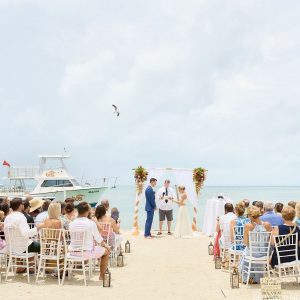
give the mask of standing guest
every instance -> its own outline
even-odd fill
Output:
[[[299,227],[300,227],[300,202],[297,202],[296,206],[295,207],[295,220],[294,220]],[[299,258],[300,260],[300,255]]]
[[[220,240],[219,242],[221,247],[228,249],[230,246],[230,225],[231,221],[236,219],[236,215],[234,213],[234,208],[232,204],[233,203],[226,203],[224,206],[224,211],[226,213],[222,216],[217,218],[216,232],[217,232],[221,231],[221,235]]]
[[[245,208],[245,214],[244,212],[245,217],[248,217],[248,211],[250,203],[251,202],[247,199],[243,199],[242,203],[243,201]]]
[[[239,271],[242,276],[243,283],[246,283],[247,279],[246,273],[243,272],[245,268],[248,268],[248,264],[249,263],[245,262],[245,257],[250,255],[249,244],[250,231],[251,232],[271,232],[272,228],[271,224],[267,222],[262,222],[260,219],[260,211],[258,207],[254,206],[253,206],[249,208],[249,215],[250,223],[249,223],[245,225],[244,234],[244,245],[246,246],[243,252],[243,254],[241,258],[239,267]],[[263,275],[264,274],[257,273],[253,273],[250,278],[249,283],[259,283],[260,279]],[[255,245],[257,246],[266,247],[265,243],[262,240],[261,245]]]
[[[167,219],[168,234],[171,235],[171,227],[173,219],[173,201],[176,197],[174,190],[170,187],[170,180],[166,180],[165,179],[164,186],[159,189],[157,193],[159,212],[159,231],[157,235],[161,235],[164,221]]]
[[[288,204],[288,206],[293,207],[291,208],[295,209],[296,203],[295,201],[289,201]]]
[[[150,185],[146,188],[145,193],[146,201],[145,210],[147,214],[147,219],[146,219],[144,236],[145,238],[150,239],[152,238],[151,233],[151,229],[153,221],[154,211],[157,209],[155,199],[155,191],[152,189],[156,186],[157,182],[157,179],[153,178],[151,178],[150,181]]]
[[[85,231],[84,251],[84,255],[88,258],[92,258],[99,259],[101,258],[100,267],[100,275],[99,279],[103,281],[105,271],[106,271],[108,264],[110,252],[109,248],[103,241],[103,239],[98,231],[96,223],[88,218],[88,216],[90,213],[90,205],[86,202],[80,202],[77,207],[78,213],[78,217],[69,224],[70,231],[75,231],[73,232],[81,231]],[[72,235],[71,240],[70,248],[76,249],[76,242],[72,241]],[[97,246],[94,244],[97,243]]]
[[[282,217],[274,212],[274,207],[273,203],[269,202],[265,203],[264,204],[264,213],[261,217],[260,220],[271,224],[271,226],[278,226],[283,224],[284,222]]]
[[[29,238],[36,236],[39,229],[44,228],[44,224],[42,223],[37,225],[37,227],[30,229],[26,218],[23,213],[22,213],[24,209],[22,199],[18,198],[14,198],[10,204],[13,212],[7,216],[4,222],[4,230],[6,237],[7,244],[9,244],[8,232],[8,228],[12,226],[12,233],[14,237],[18,237],[18,244],[13,245],[16,247],[12,250],[17,254],[23,254],[28,248],[28,252],[33,252],[40,253],[40,246],[39,242],[33,241]]]
[[[245,216],[245,211],[244,200],[243,202],[237,203],[234,210],[236,217],[236,219],[231,220],[230,224],[231,230],[230,229],[231,241],[233,244],[235,236],[235,226],[236,226],[240,227],[238,231],[238,236],[235,238],[241,240],[243,239],[244,231],[244,225],[250,223],[250,219],[246,217]],[[232,249],[235,250],[240,250],[238,251],[244,250],[244,245],[243,245],[239,243],[239,244],[236,245],[236,249]]]
[[[76,212],[75,207],[73,203],[67,203],[67,204],[65,208],[65,212],[64,216],[68,224],[76,218]]]
[[[278,203],[275,204],[275,208],[274,209],[276,214],[280,215],[281,217],[281,213],[284,206],[283,203],[278,202]]]
[[[283,208],[282,213],[282,217],[284,221],[284,224],[278,226],[273,229],[272,234],[274,236],[278,235],[282,235],[297,234],[298,236],[298,257],[300,257],[300,245],[299,247],[300,239],[300,230],[298,226],[294,223],[295,214],[295,210],[290,206],[287,206]],[[291,262],[296,260],[296,258],[295,254],[291,252],[288,256],[281,258],[281,263],[286,263]],[[273,267],[277,265],[278,265],[278,260],[277,253],[278,252],[274,251],[271,260],[271,266]],[[287,253],[291,246],[281,246],[280,249],[285,251]]]
[[[52,229],[63,229],[63,223],[61,219],[61,203],[57,202],[53,202],[49,205],[48,210],[48,217],[44,222],[45,228]]]
[[[24,209],[23,213],[26,218],[28,224],[31,224],[28,226],[32,226],[34,224],[34,220],[32,216],[29,213],[31,206],[30,208],[30,204],[29,200],[31,200],[29,196],[28,198],[30,199],[27,199],[27,198],[23,201]]]
[[[35,198],[34,198],[30,200],[29,199],[30,207],[29,214],[35,219],[36,217],[40,212],[42,206],[44,202],[44,200]]]
[[[257,201],[255,205],[255,206],[259,208],[260,212],[260,216],[262,216],[264,212],[264,203],[261,201]]]
[[[43,223],[48,217],[48,209],[51,202],[50,200],[45,200],[43,204],[42,205],[41,209],[41,213],[38,214],[35,219],[35,224]]]

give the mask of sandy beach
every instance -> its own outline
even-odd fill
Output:
[[[51,299],[63,300],[83,298],[88,299],[130,299],[249,299],[259,299],[260,290],[258,285],[248,287],[243,286],[237,290],[231,290],[229,283],[229,274],[220,270],[215,270],[211,257],[207,255],[207,246],[210,240],[209,238],[200,233],[198,237],[190,239],[176,239],[172,236],[163,235],[152,240],[146,240],[142,236],[133,237],[126,233],[132,244],[132,253],[126,255],[126,267],[111,269],[113,279],[111,288],[105,289],[98,282],[96,272],[86,288],[84,285],[80,275],[76,275],[76,279],[66,282],[64,286],[58,286],[57,280],[50,278],[28,285],[25,281],[25,277],[10,278],[8,282],[1,282],[0,287],[1,299],[12,300],[21,298],[25,300],[40,299],[46,300]],[[283,284],[283,295],[290,299],[300,299],[299,286],[294,282]]]

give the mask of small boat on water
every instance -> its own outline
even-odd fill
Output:
[[[6,196],[10,198],[15,197],[21,197],[32,196],[36,198],[42,198],[53,199],[63,201],[67,198],[71,198],[75,200],[75,202],[85,201],[93,205],[98,202],[106,190],[110,188],[115,187],[117,178],[105,178],[101,180],[101,184],[93,186],[88,183],[81,185],[78,182],[75,177],[70,175],[65,164],[65,160],[71,157],[68,155],[39,155],[39,167],[9,167],[7,179],[9,180],[9,187],[0,186],[0,197]],[[25,182],[29,180],[36,180],[36,185],[30,192],[26,187]],[[48,167],[49,163],[54,166]]]

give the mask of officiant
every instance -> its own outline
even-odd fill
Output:
[[[176,197],[174,190],[170,187],[170,180],[165,180],[163,187],[162,187],[158,190],[157,194],[159,213],[159,230],[158,235],[161,235],[164,221],[167,219],[168,234],[171,235],[171,227],[173,219],[173,201]]]

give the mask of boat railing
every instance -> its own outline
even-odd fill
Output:
[[[22,195],[29,194],[29,191],[26,189],[22,187],[9,187],[1,186],[0,189],[0,193],[1,195],[10,196],[18,196]]]
[[[118,177],[105,177],[105,178],[89,180],[81,178],[81,186],[98,186],[102,187],[115,188],[117,184]]]
[[[39,168],[37,167],[10,167],[8,173],[8,178],[11,179],[33,179],[37,176],[39,172]]]

